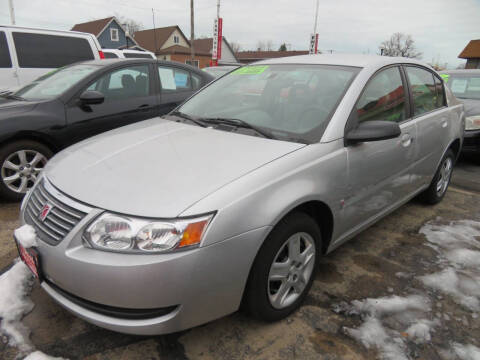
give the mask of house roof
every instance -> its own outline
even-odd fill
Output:
[[[159,50],[155,53],[158,55],[177,54],[190,55],[191,51],[190,48],[178,45],[174,45],[163,49]],[[201,52],[195,50],[195,55],[202,56],[210,56],[210,53]]]
[[[114,16],[106,18],[92,21],[83,23],[75,24],[72,28],[71,30],[74,31],[85,32],[93,34],[97,37],[101,32],[107,25],[110,22],[115,18],[113,17]]]
[[[293,51],[246,51],[238,52],[234,55],[240,60],[258,60],[276,58],[292,56],[301,55],[305,55],[310,54],[308,50],[297,50]]]
[[[150,51],[158,53],[164,44],[175,30],[179,31],[187,43],[189,44],[188,40],[179,27],[180,26],[174,25],[176,26],[169,26],[167,27],[143,30],[135,32],[134,37],[137,43],[141,46],[145,48]],[[154,44],[156,39],[156,45]]]
[[[195,52],[199,52],[212,54],[213,44],[213,38],[203,38],[201,39],[196,39],[194,40],[194,44]],[[222,37],[223,41],[227,46],[232,54],[236,57],[236,55],[230,45],[225,38],[226,37]]]
[[[480,58],[480,39],[476,39],[478,40],[471,40],[468,44],[463,50],[458,57],[461,58],[465,59],[474,58]]]

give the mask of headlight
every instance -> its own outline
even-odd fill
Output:
[[[480,115],[475,115],[477,116],[472,116],[466,117],[465,131],[466,130],[476,130],[480,129]]]
[[[148,253],[155,253],[176,250],[199,245],[205,232],[214,214],[205,215],[195,218],[158,221],[112,214],[107,212],[103,214],[93,221],[84,232],[84,238],[89,244],[95,248],[110,251],[125,252]]]

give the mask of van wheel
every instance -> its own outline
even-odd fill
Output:
[[[247,286],[244,302],[249,312],[256,318],[267,321],[274,321],[284,318],[297,309],[301,304],[308,292],[315,276],[317,262],[321,247],[321,233],[318,225],[311,217],[303,213],[299,212],[287,216],[275,227],[265,241],[254,261]]]
[[[45,166],[48,160],[53,154],[51,150],[42,144],[33,141],[25,140],[9,143],[0,149],[0,196],[6,200],[17,201],[21,200],[26,192],[33,186],[38,176]]]
[[[425,203],[433,205],[439,203],[443,198],[446,192],[449,185],[455,161],[455,156],[452,150],[450,148],[446,153],[442,159],[435,175],[429,187],[424,192],[420,194],[419,199]]]

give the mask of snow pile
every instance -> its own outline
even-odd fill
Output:
[[[407,339],[416,343],[423,343],[431,340],[431,331],[439,323],[423,318],[430,309],[430,304],[427,298],[417,295],[413,295],[405,297],[395,296],[385,297],[374,299],[370,298],[360,301],[358,300],[352,301],[350,305],[344,304],[339,307],[337,305],[337,311],[344,311],[348,314],[360,315],[364,321],[362,325],[356,329],[350,328],[344,328],[345,333],[352,337],[363,344],[367,348],[375,347],[379,352],[382,359],[389,360],[399,360],[408,359],[406,343]],[[390,324],[395,324],[395,326],[390,326]]]
[[[29,334],[29,330],[21,322],[22,317],[33,309],[34,304],[27,296],[31,288],[33,277],[27,266],[22,261],[17,261],[10,270],[0,276],[0,332],[9,337],[9,345],[18,347],[21,352],[30,351],[32,347],[28,340]]]
[[[361,343],[367,348],[376,348],[382,360],[402,360],[411,358],[409,347],[412,343],[419,344],[430,342],[436,327],[447,326],[441,322],[450,320],[450,315],[432,311],[430,304],[447,296],[464,308],[472,312],[472,317],[477,318],[480,311],[480,222],[464,220],[444,225],[429,222],[419,231],[427,237],[427,245],[436,250],[438,259],[431,264],[441,268],[438,272],[421,276],[399,272],[395,274],[397,278],[411,279],[416,278],[435,293],[425,294],[425,289],[409,289],[416,294],[402,297],[396,295],[374,299],[355,300],[350,303],[343,302],[334,306],[334,311],[361,317],[363,322],[358,328],[344,328],[345,333]],[[462,345],[453,340],[447,349],[438,349],[443,358],[450,360],[480,360],[480,348],[473,345]],[[468,322],[464,316],[463,323]]]
[[[65,360],[64,358],[56,357],[52,357],[45,354],[39,351],[34,351],[36,352],[33,352],[23,359],[26,360]]]
[[[37,246],[36,238],[36,234],[34,229],[31,225],[25,224],[19,228],[14,231],[14,234],[16,238],[23,247],[26,248]]]
[[[428,287],[441,292],[452,297],[453,300],[467,309],[473,312],[475,317],[480,310],[480,241],[476,239],[480,234],[480,222],[463,220],[463,221],[452,222],[448,225],[439,225],[432,223],[427,223],[419,232],[426,235],[428,241],[437,251],[441,266],[444,270],[418,278]]]

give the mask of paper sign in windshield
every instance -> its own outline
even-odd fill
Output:
[[[269,66],[267,65],[263,66],[257,65],[259,66],[248,66],[240,68],[234,71],[234,74],[245,75],[255,75],[262,74]]]
[[[440,74],[440,75],[446,83],[447,81],[448,83],[449,77],[451,75],[445,74]]]
[[[468,80],[466,79],[453,79],[451,86],[451,89],[453,93],[465,93],[468,82]]]

